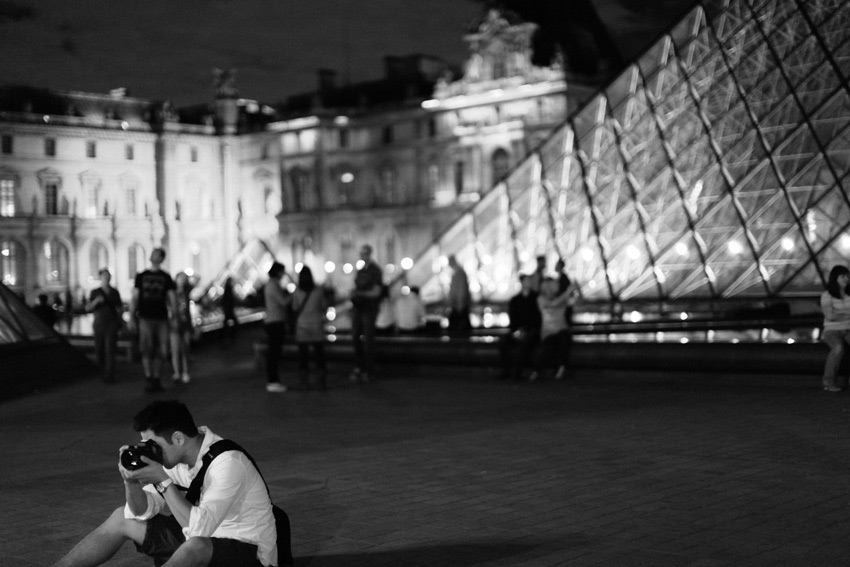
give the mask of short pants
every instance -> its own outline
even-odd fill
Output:
[[[147,526],[145,537],[141,545],[136,544],[137,551],[151,557],[157,567],[166,563],[173,553],[186,541],[180,525],[173,516],[157,515],[146,522]],[[252,544],[232,539],[218,538],[211,539],[213,547],[213,552],[209,567],[263,567],[257,556],[257,546]]]
[[[164,319],[161,320],[140,318],[138,322],[139,338],[140,349],[143,355],[153,359],[158,354],[162,359],[166,359],[168,355],[170,330],[168,320]]]

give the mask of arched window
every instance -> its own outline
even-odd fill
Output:
[[[396,203],[397,199],[397,182],[395,170],[389,166],[385,166],[379,171],[380,185],[380,191],[378,197],[379,204],[383,204],[390,205]]]
[[[508,172],[510,168],[509,161],[509,155],[506,150],[502,148],[498,148],[493,153],[491,158],[492,172],[492,183],[496,183],[502,179]]]
[[[128,250],[128,276],[130,280],[135,280],[136,275],[140,272],[144,270],[145,264],[145,252],[143,247],[138,244],[132,244]]]
[[[23,265],[22,250],[20,246],[15,241],[9,240],[0,240],[0,277],[2,282],[6,285],[12,287],[23,285],[23,275],[21,270]]]
[[[309,189],[309,173],[300,167],[296,167],[291,170],[290,176],[293,188],[294,208],[297,211],[308,210],[312,208],[313,204]]]
[[[100,240],[94,240],[91,245],[89,251],[89,276],[91,280],[97,280],[98,278],[100,268],[109,268],[109,258],[106,246]]]
[[[68,285],[69,277],[68,271],[69,261],[68,249],[58,240],[53,238],[46,241],[43,246],[44,274],[45,283],[53,285]]]

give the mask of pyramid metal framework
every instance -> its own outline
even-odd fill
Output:
[[[455,254],[470,276],[474,294],[483,299],[504,300],[515,292],[518,273],[531,272],[536,254],[547,254],[550,266],[561,257],[588,302],[791,297],[819,293],[833,264],[846,264],[850,255],[850,50],[850,3],[846,0],[727,0],[700,4],[577,112],[426,250],[407,273],[407,281],[421,285],[425,300],[443,296],[446,286],[445,256]]]

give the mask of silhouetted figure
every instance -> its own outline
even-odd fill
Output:
[[[93,315],[93,330],[97,363],[102,373],[102,377],[105,382],[110,383],[115,381],[114,372],[118,333],[121,326],[123,313],[123,304],[118,290],[111,285],[111,272],[106,268],[102,268],[99,272],[101,285],[91,291],[87,308]]]
[[[175,384],[188,384],[191,380],[189,369],[189,354],[193,332],[193,322],[191,312],[191,301],[190,297],[191,285],[186,272],[179,272],[175,278],[175,311],[170,323],[170,338],[173,373],[172,379]]]
[[[511,378],[518,380],[522,379],[524,370],[532,366],[532,357],[540,339],[541,315],[537,300],[537,294],[533,289],[534,280],[531,275],[524,275],[519,278],[522,286],[521,291],[510,300],[508,305],[509,323],[508,334],[503,337],[499,346],[501,365],[501,377],[506,379]]]
[[[57,321],[57,313],[53,305],[50,304],[47,294],[42,293],[38,295],[38,302],[31,308],[37,317],[50,327],[52,329]]]
[[[293,312],[296,318],[295,325],[295,340],[298,346],[299,352],[300,390],[307,390],[310,386],[310,349],[313,353],[313,359],[318,375],[317,387],[322,390],[327,389],[327,374],[324,345],[326,339],[325,334],[325,326],[327,307],[326,295],[323,290],[316,285],[310,267],[303,266],[299,274],[298,285],[292,299]]]
[[[264,327],[267,337],[266,367],[267,377],[266,391],[273,393],[287,392],[287,387],[281,383],[279,373],[279,362],[284,341],[289,317],[288,313],[292,298],[282,287],[282,279],[286,272],[284,264],[274,262],[268,272],[269,279],[264,288],[265,314]]]
[[[381,270],[372,258],[372,246],[363,244],[360,251],[360,257],[363,264],[357,271],[355,278],[355,289],[351,292],[352,312],[352,337],[355,355],[355,367],[350,376],[351,381],[369,382],[374,371],[374,351],[376,324],[383,284]]]
[[[223,320],[225,336],[229,339],[230,342],[234,342],[236,338],[239,323],[235,313],[235,298],[233,281],[231,277],[227,277],[223,285],[222,300]]]
[[[447,260],[452,270],[448,299],[448,330],[450,335],[465,335],[470,333],[471,329],[470,315],[471,303],[471,296],[468,278],[465,272],[455,256],[451,255]]]

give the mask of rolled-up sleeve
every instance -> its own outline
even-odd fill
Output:
[[[191,507],[189,525],[182,530],[186,538],[195,537],[209,537],[213,535],[234,505],[243,499],[246,488],[246,467],[242,461],[232,458],[228,458],[223,455],[212,462],[206,474],[206,481],[198,505]]]
[[[124,512],[124,517],[127,519],[133,519],[141,521],[146,521],[160,513],[165,506],[164,499],[157,494],[151,485],[147,485],[143,488],[147,502],[147,507],[143,514],[139,515],[135,515],[130,509],[128,504],[125,503]]]

